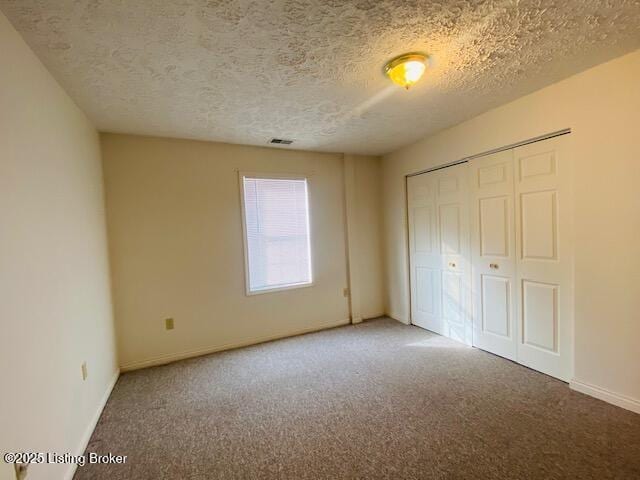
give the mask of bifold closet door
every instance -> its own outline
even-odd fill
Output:
[[[470,161],[472,255],[473,345],[561,379],[569,380],[572,372],[573,344],[573,297],[570,163],[565,153],[567,139],[561,136],[475,159]]]
[[[468,226],[468,199],[466,163],[407,178],[407,186],[409,233],[411,299],[411,315],[413,324],[470,345],[472,340],[472,332],[470,314],[470,260]]]
[[[473,159],[469,165],[469,176],[471,204],[473,320],[473,345],[512,360],[517,359],[516,330],[516,274],[514,196],[513,151],[509,150]]]
[[[514,153],[515,180],[516,232],[518,297],[518,362],[542,372],[566,381],[570,380],[572,370],[573,348],[573,287],[572,260],[573,256],[571,174],[570,160],[566,153],[567,137],[563,136],[515,148]]]

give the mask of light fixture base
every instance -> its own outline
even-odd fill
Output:
[[[414,84],[421,78],[426,68],[426,64],[429,56],[420,52],[410,52],[394,58],[385,64],[384,69],[385,75],[389,77],[391,81],[408,90]]]

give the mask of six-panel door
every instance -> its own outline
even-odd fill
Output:
[[[518,362],[537,370],[566,381],[571,378],[573,351],[572,232],[570,164],[565,152],[568,138],[563,136],[527,145],[514,150],[516,225],[518,320]]]
[[[517,358],[516,333],[516,310],[514,210],[513,191],[513,152],[509,150],[471,160],[469,167],[469,179],[471,194],[472,291],[473,295],[473,345],[512,360]]]
[[[571,377],[573,352],[573,297],[570,163],[565,154],[567,137],[559,137],[473,159],[466,167],[460,165],[408,178],[412,323],[442,334],[473,345],[566,381]],[[466,225],[470,225],[470,249],[468,243]]]

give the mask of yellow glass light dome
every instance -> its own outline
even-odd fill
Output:
[[[396,84],[408,90],[413,85],[421,78],[426,68],[427,55],[419,53],[408,53],[395,58],[388,62],[384,67],[384,71],[389,78]]]

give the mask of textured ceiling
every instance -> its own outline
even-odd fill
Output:
[[[415,0],[279,0],[217,0],[0,0],[0,7],[63,86],[102,131],[120,132],[263,145],[272,137],[294,138],[292,148],[353,153],[383,154],[591,66],[640,47],[640,0],[520,0],[504,1],[458,0],[425,1]],[[422,81],[408,92],[390,84],[382,73],[382,66],[391,56],[415,50],[431,54],[432,64]]]

